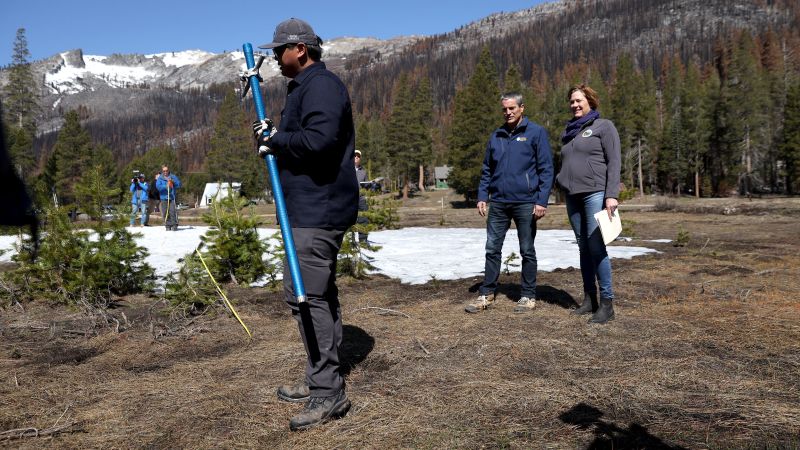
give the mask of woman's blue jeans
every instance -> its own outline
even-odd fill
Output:
[[[533,213],[533,203],[517,204],[490,202],[487,223],[487,239],[485,249],[485,279],[479,290],[482,295],[493,294],[497,288],[501,262],[503,243],[512,219],[516,225],[522,260],[522,274],[521,297],[535,298],[536,289],[537,261],[534,243],[536,232],[536,223]]]
[[[613,299],[611,263],[600,231],[595,219],[594,214],[604,209],[605,194],[602,190],[598,192],[567,195],[566,207],[570,222],[574,232],[580,253],[580,267],[583,280],[583,288],[585,293],[597,293],[596,280],[600,290],[600,297],[606,299]]]

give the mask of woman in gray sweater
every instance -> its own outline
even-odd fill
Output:
[[[580,250],[580,267],[583,280],[584,298],[582,305],[572,313],[580,315],[593,313],[589,323],[605,323],[614,318],[611,262],[594,215],[605,208],[610,217],[617,208],[620,185],[621,152],[619,135],[613,123],[606,119],[601,119],[598,111],[599,99],[596,92],[589,86],[582,84],[571,88],[568,94],[569,106],[574,118],[569,120],[562,136],[561,169],[557,177],[557,182],[567,194],[567,212]],[[600,296],[599,306],[597,291],[598,284]]]

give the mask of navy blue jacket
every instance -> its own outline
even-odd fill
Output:
[[[502,126],[492,133],[486,148],[478,191],[478,201],[489,201],[505,203],[533,203],[547,208],[549,195],[552,188],[554,171],[550,146],[546,130],[524,116],[517,127],[510,133]]]
[[[359,189],[353,165],[355,145],[355,134],[350,97],[345,86],[335,74],[327,70],[324,63],[316,62],[302,71],[289,83],[285,107],[282,112],[278,132],[269,141],[269,147],[275,152],[281,185],[285,195],[288,216],[292,227],[307,228],[323,228],[345,230],[356,223]]]

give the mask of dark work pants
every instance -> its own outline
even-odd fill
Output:
[[[338,349],[342,341],[342,321],[337,288],[335,283],[337,257],[345,231],[314,228],[292,228],[292,232],[301,273],[306,291],[306,302],[297,304],[288,263],[284,263],[283,277],[286,300],[298,325],[307,355],[306,381],[313,397],[327,397],[335,394],[345,385],[341,375]]]
[[[174,227],[178,227],[178,219],[176,203],[174,199],[168,200],[161,200],[161,204],[160,208],[162,212],[162,218],[165,218],[165,225],[167,228]]]

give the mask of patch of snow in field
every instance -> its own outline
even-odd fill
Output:
[[[376,252],[368,252],[374,259],[373,264],[379,273],[412,284],[423,284],[434,278],[439,280],[464,278],[481,275],[484,268],[484,250],[486,234],[485,229],[451,228],[425,228],[416,227],[369,233],[369,240],[382,248]],[[131,232],[142,233],[137,241],[149,251],[146,262],[155,268],[157,277],[161,277],[178,269],[179,260],[195,249],[202,235],[208,231],[208,227],[181,227],[177,232],[167,232],[161,225],[141,228],[130,228]],[[551,271],[557,268],[580,267],[577,245],[571,230],[538,230],[535,242],[539,271]],[[657,251],[644,247],[614,245],[607,247],[611,258],[629,258]],[[516,230],[511,229],[507,234],[503,249],[503,260],[513,252],[519,255],[519,246]],[[9,261],[17,238],[13,236],[0,236],[0,251],[8,250],[0,256],[0,261]],[[259,229],[259,235],[263,238],[269,238],[278,231],[274,229]],[[512,272],[520,272],[520,266],[510,267]],[[521,259],[514,261],[519,264]]]
[[[379,272],[411,284],[422,284],[435,279],[458,279],[482,275],[484,268],[485,243],[486,233],[484,229],[464,228],[406,228],[369,233],[369,240],[383,248],[374,254],[373,264]],[[538,230],[535,242],[538,271],[551,271],[557,268],[579,267],[578,249],[572,230]],[[607,247],[611,258],[628,258],[656,251],[648,248],[615,245]],[[521,264],[517,232],[513,229],[508,231],[503,247],[502,262],[513,252],[517,255],[516,264]],[[513,272],[520,272],[520,265],[508,268]]]

